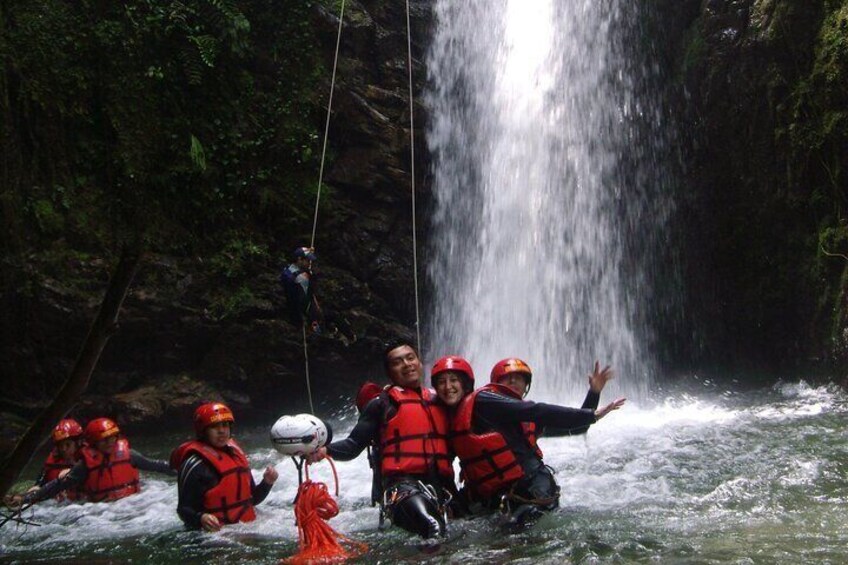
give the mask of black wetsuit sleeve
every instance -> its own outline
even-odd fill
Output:
[[[256,484],[251,474],[251,485],[252,501],[253,505],[257,505],[264,501],[270,492],[273,485],[268,483],[263,480]]]
[[[140,470],[165,474],[169,476],[176,476],[177,472],[172,469],[169,463],[163,460],[151,459],[132,449],[130,451],[130,464]]]
[[[34,486],[42,487],[47,483],[46,476],[46,471],[47,470],[43,469],[42,470],[35,481]]]
[[[84,462],[80,461],[63,477],[48,482],[36,491],[28,494],[24,495],[24,503],[33,503],[42,501],[53,497],[65,490],[76,487],[84,483],[88,475],[88,470]]]
[[[368,403],[360,416],[358,421],[346,439],[334,442],[327,446],[327,452],[334,460],[347,461],[354,459],[372,443],[377,441],[384,405],[379,396]]]
[[[583,403],[581,407],[583,409],[590,409],[594,411],[598,409],[600,398],[600,393],[594,392],[590,389],[589,389]]]
[[[544,427],[547,435],[569,435],[583,433],[595,422],[594,410],[586,408],[579,409],[549,404],[509,398],[496,393],[485,391],[478,395],[474,409],[482,420],[494,426],[527,422],[532,422],[539,426]]]
[[[581,435],[587,432],[591,424],[586,424],[585,426],[581,426],[570,428],[565,428],[554,426],[547,426],[538,432],[550,437],[572,435]],[[590,410],[594,413],[598,408],[600,397],[600,393],[592,392],[590,388],[581,408]]]
[[[204,496],[207,491],[215,486],[219,480],[214,470],[210,465],[197,455],[190,455],[181,465],[178,476],[178,497],[177,514],[188,528],[197,529],[201,527],[200,518],[204,511]]]

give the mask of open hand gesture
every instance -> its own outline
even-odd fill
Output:
[[[600,419],[612,411],[620,409],[626,401],[626,398],[619,398],[605,406],[595,411],[595,415],[596,421]]]
[[[602,369],[597,359],[594,364],[593,372],[588,376],[590,389],[594,393],[600,393],[606,385],[608,381],[614,378],[614,372],[609,364]]]

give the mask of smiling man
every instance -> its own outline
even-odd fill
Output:
[[[407,341],[399,340],[389,343],[384,352],[384,366],[391,385],[366,404],[357,423],[346,439],[334,442],[309,457],[311,461],[319,461],[328,455],[342,461],[352,460],[370,445],[376,454],[374,460],[379,472],[375,472],[372,502],[381,505],[381,518],[386,515],[393,524],[428,539],[435,539],[446,534],[447,505],[456,493],[453,475],[452,456],[449,452],[447,440],[448,419],[444,407],[438,403],[434,392],[421,386],[423,367],[415,347]]]

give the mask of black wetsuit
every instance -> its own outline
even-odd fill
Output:
[[[83,485],[88,477],[88,469],[83,459],[75,464],[65,476],[46,483],[38,490],[24,496],[24,503],[37,502],[51,498],[63,491]],[[131,448],[130,453],[130,464],[139,470],[159,473],[175,477],[176,472],[172,470],[167,462],[148,458]]]
[[[489,390],[478,393],[472,416],[472,428],[475,434],[495,431],[501,434],[511,448],[525,475],[514,484],[513,493],[521,498],[539,501],[539,504],[527,506],[517,505],[512,509],[520,523],[531,519],[523,513],[536,514],[539,508],[549,510],[558,507],[559,490],[552,473],[528,442],[521,426],[522,421],[536,423],[536,435],[559,436],[584,434],[596,420],[594,412],[598,405],[601,394],[589,391],[580,409],[516,399]],[[498,499],[478,501],[487,507],[496,508],[502,502]]]
[[[197,455],[192,453],[185,459],[180,467],[178,478],[178,498],[177,513],[186,526],[191,529],[201,529],[201,515],[206,512],[204,505],[204,495],[210,489],[215,487],[220,481],[220,477],[214,467]],[[262,502],[268,495],[273,485],[261,481],[257,486],[251,474],[250,484],[253,506]]]
[[[444,535],[446,526],[441,510],[445,503],[458,494],[454,481],[438,474],[434,464],[429,473],[422,475],[395,474],[382,477],[379,472],[381,461],[377,451],[371,463],[375,471],[372,489],[372,502],[381,502],[385,497],[386,503],[384,510],[393,524],[428,539]],[[381,394],[366,405],[353,429],[346,439],[333,442],[327,446],[328,455],[342,462],[352,460],[368,447],[375,451],[380,442],[380,428],[397,413],[397,409],[392,400],[385,394]]]

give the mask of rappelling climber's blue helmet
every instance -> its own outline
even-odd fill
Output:
[[[293,255],[295,259],[301,258],[305,258],[311,261],[316,261],[317,257],[314,252],[314,248],[303,247],[299,247],[294,250]]]

